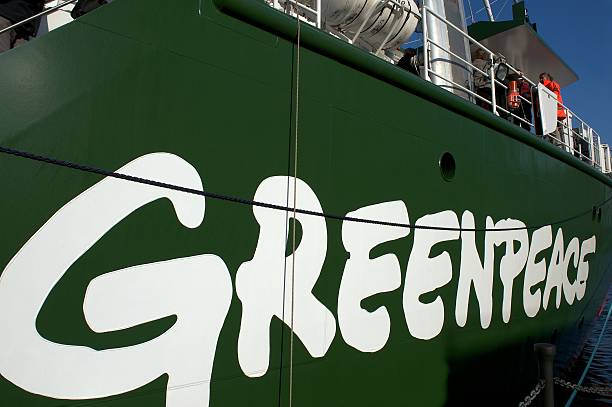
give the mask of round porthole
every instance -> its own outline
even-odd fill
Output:
[[[455,160],[452,154],[448,152],[444,152],[440,158],[439,163],[441,174],[444,180],[451,181],[455,177],[456,169],[456,165]]]

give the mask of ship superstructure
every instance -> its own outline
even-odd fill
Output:
[[[270,7],[287,14],[394,64],[402,57],[401,44],[415,44],[419,46],[415,61],[422,78],[475,103],[483,99],[493,113],[524,124],[534,133],[541,119],[532,114],[527,118],[510,109],[505,103],[508,90],[508,76],[514,74],[527,81],[534,88],[534,97],[528,100],[520,96],[530,110],[552,110],[555,96],[535,80],[540,72],[554,71],[561,86],[566,86],[578,79],[576,74],[558,57],[538,35],[528,18],[523,1],[515,1],[513,8],[513,20],[498,22],[473,22],[468,31],[463,2],[445,2],[437,0],[426,0],[417,3],[413,0],[396,1],[346,0],[266,0]],[[546,127],[538,132],[550,133],[559,125],[563,130],[557,138],[557,146],[607,174],[611,171],[603,164],[611,161],[608,144],[603,144],[597,131],[567,106],[563,105],[567,118],[560,123],[551,113]],[[70,12],[77,0],[58,0],[47,3],[38,35],[42,35],[71,21]],[[504,96],[494,94],[486,101],[474,87],[474,74],[484,74],[492,87]],[[479,48],[485,51],[490,62],[486,73],[472,63],[473,51]],[[517,69],[516,64],[521,64],[521,70]]]

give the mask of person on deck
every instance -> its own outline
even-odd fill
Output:
[[[420,75],[418,66],[418,62],[417,51],[413,48],[407,48],[404,50],[404,54],[401,59],[397,62],[397,66],[414,74],[418,76]]]
[[[491,81],[489,77],[489,71],[491,64],[486,53],[482,48],[478,48],[472,55],[472,63],[477,69],[473,69],[473,77],[474,87],[477,95],[487,100],[487,101],[477,98],[476,103],[483,108],[492,111],[492,98]],[[482,73],[484,71],[486,75]]]
[[[72,18],[76,19],[96,9],[97,8],[106,4],[112,0],[78,0],[74,7],[70,13]]]
[[[0,30],[4,29],[35,15],[42,12],[45,0],[0,0]],[[0,35],[0,52],[3,52],[22,44],[32,38],[37,32],[40,19],[37,19],[10,30]]]
[[[557,109],[557,125],[555,131],[549,135],[545,135],[542,137],[557,146],[562,146],[564,143],[564,134],[565,120],[567,115],[563,106],[563,102],[560,90],[560,87],[558,83],[554,81],[553,77],[548,72],[544,72],[539,75],[539,82],[555,94],[558,102]]]
[[[531,85],[527,79],[523,75],[519,69],[518,74],[515,75],[518,87],[519,95],[522,97],[519,100],[519,108],[512,112],[514,114],[522,119],[513,118],[514,124],[521,126],[527,131],[531,131],[531,127],[530,124],[532,120],[532,94]]]

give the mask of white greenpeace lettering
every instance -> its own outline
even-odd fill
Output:
[[[433,258],[429,257],[431,249],[434,245],[441,242],[460,239],[458,216],[452,211],[448,210],[443,212],[424,216],[417,220],[416,225],[454,228],[458,230],[440,230],[416,229],[414,235],[414,242],[408,263],[403,296],[403,307],[407,325],[410,332],[414,337],[425,340],[433,338],[441,332],[444,322],[444,308],[443,301],[439,296],[431,303],[422,303],[419,298],[421,295],[432,291],[447,284],[452,278],[452,261],[447,251]]]
[[[546,260],[544,259],[536,263],[535,260],[538,254],[552,245],[552,229],[550,225],[538,229],[533,233],[524,277],[523,296],[523,304],[525,313],[529,317],[535,317],[539,311],[541,303],[541,291],[539,287],[533,294],[530,289],[546,279]]]
[[[108,273],[92,280],[87,290],[84,306],[85,319],[95,332],[106,332],[124,329],[174,314],[178,317],[172,328],[155,340],[136,346],[133,350],[122,348],[121,362],[109,360],[105,366],[107,375],[113,374],[119,383],[126,379],[136,380],[140,375],[140,382],[134,388],[140,387],[148,382],[144,377],[155,378],[165,373],[169,375],[166,407],[186,407],[196,405],[208,406],[210,382],[218,338],[229,308],[232,292],[231,280],[226,265],[218,256],[206,254],[138,266]],[[124,372],[125,363],[138,368],[131,372]]]
[[[564,259],[564,239],[562,229],[558,229],[553,246],[553,248],[546,278],[546,282],[542,298],[542,306],[545,311],[547,309],[550,295],[553,288],[556,289],[556,308],[558,309],[561,303],[563,282],[567,277],[567,264]]]
[[[375,294],[392,291],[401,286],[401,273],[399,261],[396,255],[389,253],[371,260],[368,253],[379,244],[408,236],[411,229],[349,221],[344,220],[342,226],[342,237],[343,243],[350,256],[345,265],[338,296],[338,322],[342,336],[347,344],[363,352],[376,352],[383,348],[389,337],[391,324],[387,309],[382,306],[370,313],[361,307],[361,301]],[[366,219],[405,224],[409,223],[408,211],[403,201],[393,201],[365,207],[349,213],[347,217]]]
[[[208,406],[210,379],[217,339],[231,300],[231,279],[223,261],[215,255],[203,255],[138,266],[105,274],[93,280],[88,288],[84,304],[86,320],[96,332],[104,332],[122,329],[171,315],[177,315],[177,322],[163,334],[147,342],[123,348],[96,350],[87,347],[54,343],[40,336],[36,329],[36,318],[49,293],[69,267],[115,225],[143,205],[161,198],[168,198],[174,206],[179,221],[186,227],[195,228],[202,223],[205,206],[203,197],[113,178],[105,178],[69,202],[48,220],[12,259],[0,277],[0,323],[4,328],[0,340],[0,374],[13,383],[30,392],[60,399],[86,399],[110,396],[137,389],[164,374],[168,374],[168,388],[198,383],[169,391],[166,400],[167,407]],[[138,158],[120,169],[121,173],[201,190],[202,184],[195,169],[179,157],[164,153],[155,153]]]
[[[480,319],[482,328],[487,328],[490,324],[492,313],[493,301],[492,297],[494,258],[494,235],[490,232],[486,232],[484,250],[485,254],[484,267],[482,264],[476,246],[475,238],[476,232],[468,230],[461,230],[461,253],[460,274],[456,298],[455,317],[457,324],[462,327],[466,324],[468,314],[470,289],[473,284],[480,309]],[[466,211],[462,214],[461,229],[475,229],[475,223],[473,213]],[[494,229],[492,218],[486,217],[486,229]]]
[[[293,254],[285,258],[288,231],[287,222],[293,213],[269,208],[253,207],[253,213],[260,226],[260,233],[253,259],[244,263],[239,267],[236,277],[236,292],[243,306],[238,345],[239,364],[248,377],[259,377],[267,372],[269,364],[271,319],[274,315],[290,327],[293,320],[293,330],[312,356],[319,357],[325,355],[335,335],[336,325],[334,315],[311,293],[321,271],[327,250],[327,233],[325,219],[319,216],[296,214],[303,231],[301,241]],[[284,206],[294,202],[294,178],[277,176],[268,178],[258,186],[255,196],[256,201]],[[297,208],[322,213],[322,208],[315,194],[304,181],[297,179]]]
[[[529,240],[527,231],[524,223],[518,220],[510,219],[498,221],[495,227],[499,229],[518,229],[501,232],[493,232],[501,234],[500,239],[505,239],[506,251],[500,262],[500,276],[503,287],[502,312],[502,319],[506,324],[510,321],[512,305],[512,297],[514,280],[519,276],[527,261],[529,249]],[[515,252],[515,241],[521,244]]]
[[[490,325],[493,309],[493,282],[495,259],[495,247],[505,244],[506,252],[500,262],[500,276],[504,290],[502,304],[502,314],[504,322],[508,323],[511,313],[512,294],[514,279],[519,275],[526,263],[529,243],[527,231],[523,229],[525,225],[521,222],[513,219],[500,220],[494,224],[491,218],[487,216],[484,249],[484,266],[481,262],[476,246],[474,231],[462,230],[461,235],[462,242],[460,275],[457,293],[455,315],[457,324],[462,327],[466,325],[468,314],[470,289],[473,284],[479,305],[481,326],[486,329]],[[475,229],[474,215],[466,210],[462,217],[462,229]],[[514,241],[521,243],[519,248],[515,253],[514,248]]]
[[[36,320],[47,298],[70,267],[118,223],[148,203],[164,198],[170,201],[182,226],[196,228],[204,221],[205,197],[154,186],[107,177],[62,206],[23,246],[0,275],[0,375],[26,391],[48,397],[78,400],[112,396],[135,390],[164,375],[168,375],[166,407],[208,406],[211,380],[217,342],[233,296],[230,273],[222,259],[210,253],[133,266],[103,274],[90,281],[82,306],[87,325],[97,333],[113,332],[174,315],[177,322],[160,335],[145,342],[121,348],[95,350],[83,345],[70,345],[49,341],[36,330]],[[535,317],[542,306],[547,309],[552,291],[556,289],[555,306],[559,309],[563,296],[569,305],[585,297],[589,272],[589,256],[596,252],[596,235],[582,242],[573,237],[565,249],[563,230],[558,228],[548,265],[542,254],[552,243],[552,226],[543,226],[534,232],[530,242],[525,223],[511,218],[495,222],[487,216],[482,257],[477,249],[474,214],[466,209],[461,216],[462,233],[456,213],[449,210],[418,218],[407,266],[402,301],[407,328],[413,337],[427,341],[439,335],[444,326],[444,300],[453,301],[447,290],[436,296],[434,292],[450,282],[454,273],[450,252],[433,249],[437,244],[461,239],[461,260],[455,304],[456,325],[464,327],[469,318],[469,299],[473,287],[479,306],[481,327],[487,329],[492,322],[496,247],[506,245],[499,267],[499,277],[503,286],[502,317],[506,324],[511,318],[514,283],[524,269],[523,306],[526,316]],[[270,369],[270,326],[274,317],[290,327],[312,357],[325,356],[336,334],[336,322],[332,313],[313,293],[327,255],[327,226],[324,216],[295,214],[290,210],[252,206],[260,230],[253,258],[241,264],[236,273],[236,292],[243,307],[238,342],[238,362],[248,377],[260,377]],[[342,242],[349,256],[344,267],[337,299],[338,322],[344,342],[361,352],[378,352],[388,343],[392,326],[388,309],[384,305],[371,312],[362,307],[362,301],[377,294],[395,291],[401,286],[401,266],[396,254],[387,253],[376,258],[369,258],[377,246],[408,236],[411,229],[352,220],[342,221]],[[203,189],[199,174],[190,164],[173,154],[155,153],[136,158],[117,172],[198,190]],[[317,195],[303,180],[278,175],[260,182],[254,200],[284,207],[296,203],[297,208],[324,214]],[[348,213],[347,217],[405,224],[410,223],[405,202],[393,201],[367,206]],[[290,220],[303,231],[295,248],[287,242]],[[569,276],[570,262],[576,274],[572,282]],[[288,247],[295,250],[287,257]]]
[[[576,269],[578,268],[579,258],[580,244],[579,239],[574,237],[569,243],[565,254],[564,261],[564,267],[563,265],[565,271],[563,275],[563,291],[566,301],[569,305],[573,304],[576,294],[576,284],[577,278],[573,283],[569,281],[568,272],[569,271],[570,259],[573,259],[573,268]]]
[[[586,260],[586,256],[590,254],[595,253],[596,247],[596,237],[592,235],[592,237],[582,242],[580,253],[580,258],[578,267],[577,276],[574,286],[577,300],[581,300],[584,296],[586,291],[586,283],[588,278],[589,272],[589,264]]]

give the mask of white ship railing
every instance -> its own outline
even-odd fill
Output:
[[[292,16],[308,23],[320,29],[322,25],[322,21],[321,0],[265,0],[269,5],[278,10],[286,13]]]
[[[399,8],[417,16],[422,21],[423,47],[423,70],[421,76],[426,80],[432,82],[432,76],[450,85],[441,87],[448,90],[459,90],[469,96],[468,99],[476,103],[480,101],[488,106],[493,114],[515,120],[519,124],[527,125],[531,133],[536,131],[536,108],[532,102],[537,84],[508,63],[500,56],[470,36],[454,24],[426,6],[422,6],[419,15],[412,10],[401,0],[379,0],[380,4]],[[566,113],[566,118],[558,122],[560,133],[558,137],[553,134],[548,135],[555,145],[605,173],[612,175],[612,159],[609,144],[602,144],[599,134],[593,129],[573,111],[563,104],[559,104]],[[489,62],[487,71],[482,70],[473,64],[470,58],[465,58],[434,40],[429,34],[427,15],[433,16],[467,41],[470,46],[476,46],[483,50],[488,57]],[[499,105],[497,92],[506,92],[508,88],[504,83],[496,78],[496,67],[502,65],[525,80],[531,87],[532,101],[520,95],[520,99],[531,111],[531,120],[527,120],[506,107]],[[289,14],[322,30],[322,0],[265,0],[270,6]],[[448,54],[447,64],[461,64],[470,74],[471,80],[466,83],[458,83],[432,69],[431,47],[436,48]],[[44,11],[1,30],[0,35],[24,24],[60,11],[66,13],[79,0],[47,0]],[[491,91],[491,98],[486,98],[476,92],[473,81],[474,73],[478,73],[488,80]],[[341,37],[349,43],[354,43],[360,35],[366,22],[369,20],[369,15],[355,35],[347,36],[337,32],[329,32],[334,35]],[[374,53],[378,55],[389,36],[397,27],[393,28]],[[44,22],[49,30],[53,29],[47,18]],[[62,25],[72,19],[61,19],[58,25]],[[437,57],[434,63],[439,64],[445,61]],[[50,6],[54,1],[56,6]]]
[[[602,172],[608,174],[612,174],[612,158],[610,152],[610,146],[607,144],[602,144],[601,147],[602,155],[601,153],[602,167]]]
[[[523,124],[533,133],[536,129],[536,117],[535,112],[538,107],[533,105],[533,96],[538,84],[528,78],[497,54],[470,36],[454,24],[424,5],[421,9],[423,33],[423,78],[431,82],[433,76],[449,84],[451,89],[458,89],[466,93],[473,102],[480,101],[488,106],[493,114],[515,120],[518,125]],[[558,120],[558,127],[561,131],[558,137],[551,133],[547,135],[555,145],[605,173],[612,174],[612,169],[602,165],[611,162],[609,145],[601,143],[600,135],[573,111],[560,102],[559,106],[566,112],[566,119]],[[485,72],[466,59],[430,38],[427,15],[432,16],[468,41],[470,48],[473,46],[481,48],[487,56],[489,69]],[[531,120],[527,120],[506,107],[498,103],[499,99],[506,100],[506,92],[508,88],[504,83],[496,78],[495,70],[500,64],[529,83],[532,97],[530,101],[520,94],[519,99],[531,110]],[[452,64],[462,64],[465,69],[471,72],[472,80],[468,83],[459,83],[436,72],[432,67],[431,50],[433,46],[449,55],[447,63]],[[476,92],[473,82],[474,73],[478,73],[486,78],[491,91],[491,98],[486,98]],[[504,92],[504,97],[500,99],[496,92]],[[437,57],[436,64],[443,62]]]

